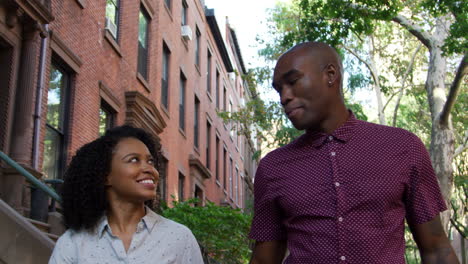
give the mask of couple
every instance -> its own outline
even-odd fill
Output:
[[[427,151],[419,138],[404,130],[377,125],[358,120],[345,107],[342,94],[342,66],[338,55],[334,49],[323,43],[308,42],[297,45],[281,56],[275,68],[273,85],[279,94],[286,114],[296,128],[306,130],[305,134],[290,144],[270,153],[261,161],[255,177],[255,213],[250,235],[256,241],[251,262],[255,264],[285,263],[405,263],[404,222],[406,218],[420,250],[423,263],[459,263],[441,226],[439,213],[446,209]],[[97,263],[203,263],[196,240],[187,228],[153,213],[144,203],[153,198],[158,173],[155,168],[156,147],[149,136],[139,129],[120,127],[108,131],[105,136],[85,146],[77,152],[65,176],[64,207],[65,222],[70,229],[60,238],[52,256],[51,263],[77,263],[86,258]],[[89,197],[99,197],[98,201],[89,201]]]

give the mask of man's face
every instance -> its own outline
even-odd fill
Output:
[[[316,52],[312,53],[303,49],[298,49],[290,51],[282,56],[275,67],[273,79],[273,86],[280,96],[281,103],[284,109],[286,114],[292,123],[297,129],[318,130],[327,117],[328,110],[330,107],[329,96],[331,92],[326,74],[323,70],[326,65],[321,65],[320,60],[315,56],[321,56]]]

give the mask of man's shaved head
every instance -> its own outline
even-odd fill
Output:
[[[341,59],[338,53],[334,48],[327,44],[322,42],[305,42],[297,45],[291,48],[282,55],[279,60],[284,56],[290,53],[293,53],[297,51],[304,51],[314,59],[321,68],[331,63],[338,67],[342,78],[343,73],[343,69]]]
[[[286,52],[279,58],[274,71],[273,82],[273,86],[280,96],[280,100],[286,114],[296,128],[310,130],[330,131],[335,128],[338,123],[347,118],[348,114],[344,101],[342,91],[342,66],[340,57],[334,48],[324,43],[316,42],[306,42],[297,45]]]

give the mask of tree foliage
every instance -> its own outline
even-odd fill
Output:
[[[173,201],[173,207],[163,206],[162,215],[186,226],[191,230],[199,243],[206,263],[222,263],[231,264],[246,263],[251,253],[249,248],[250,242],[247,236],[249,231],[251,220],[251,215],[242,213],[240,210],[228,207],[218,206],[211,202],[207,202],[206,206],[198,206],[200,201],[197,199],[191,199],[183,202]]]

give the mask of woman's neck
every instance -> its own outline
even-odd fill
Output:
[[[131,233],[135,232],[137,224],[139,223],[141,219],[145,216],[146,212],[145,208],[144,203],[133,203],[118,201],[110,201],[109,209],[107,212],[107,217],[109,225],[114,233]]]

